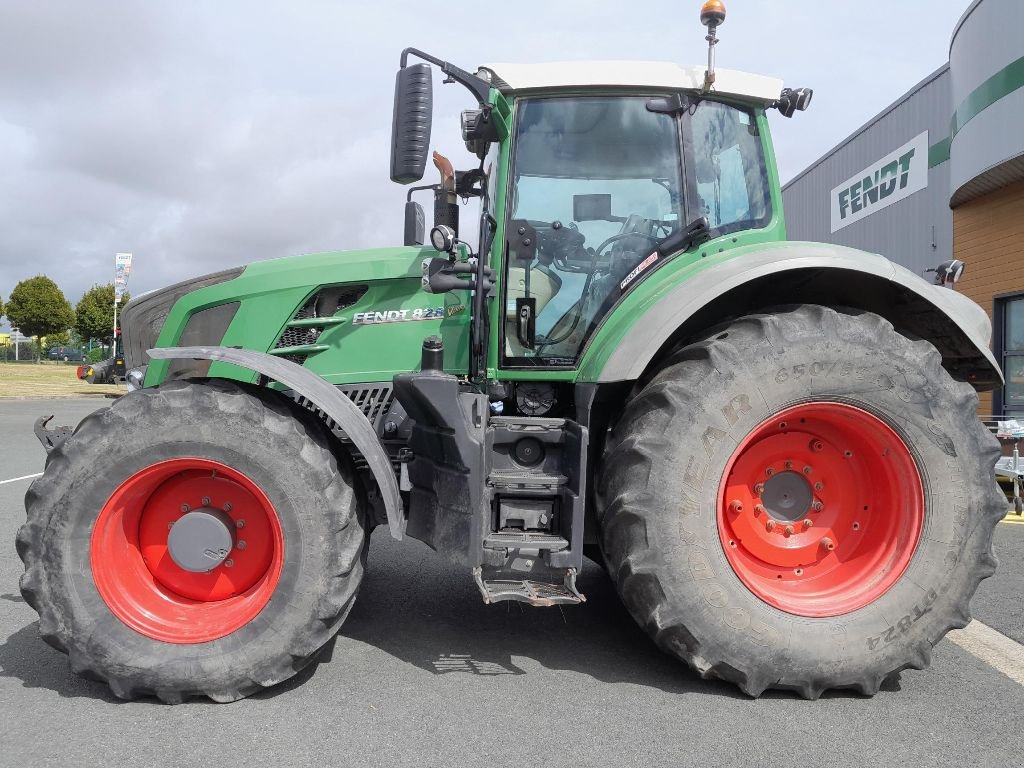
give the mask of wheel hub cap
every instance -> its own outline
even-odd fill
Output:
[[[168,552],[175,563],[184,570],[195,573],[203,573],[211,570],[225,561],[234,545],[234,523],[226,513],[210,507],[205,507],[187,513],[172,524],[167,540]]]
[[[800,473],[789,471],[784,471],[768,479],[764,484],[764,489],[761,495],[761,503],[775,519],[790,522],[795,522],[804,518],[810,510],[814,498],[811,486]]]

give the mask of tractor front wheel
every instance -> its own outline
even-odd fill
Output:
[[[604,555],[626,606],[662,649],[684,660],[704,677],[729,680],[753,696],[770,687],[792,689],[811,699],[830,688],[850,688],[873,695],[886,678],[906,668],[926,667],[933,646],[950,629],[969,622],[968,604],[980,580],[993,573],[992,534],[1007,505],[992,475],[1000,446],[976,417],[977,396],[969,385],[952,380],[931,343],[907,339],[877,315],[803,306],[742,318],[675,354],[632,400],[608,439],[597,499]]]
[[[68,441],[48,455],[45,474],[34,482],[26,495],[27,521],[18,533],[18,550],[26,569],[20,584],[25,599],[39,613],[42,638],[70,656],[72,668],[84,676],[105,681],[119,698],[153,695],[172,703],[195,695],[230,702],[287,679],[312,661],[338,630],[352,605],[363,574],[366,534],[349,458],[336,455],[326,430],[310,413],[290,405],[277,394],[224,381],[173,383],[136,392],[87,417]]]

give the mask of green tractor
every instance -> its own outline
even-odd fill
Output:
[[[405,247],[319,254],[261,262],[192,280],[133,299],[123,311],[123,338],[130,393],[85,419],[68,439],[50,441],[45,473],[32,484],[16,546],[26,568],[20,586],[47,643],[69,654],[75,672],[108,683],[116,696],[233,701],[285,680],[312,661],[341,628],[362,582],[372,528],[420,540],[463,570],[488,605],[510,600],[540,607],[584,604],[577,577],[587,556],[603,564],[630,613],[660,647],[704,677],[730,681],[752,697],[776,687],[813,699],[832,687],[874,694],[889,676],[928,665],[932,648],[948,630],[969,623],[969,598],[994,569],[992,533],[1006,506],[992,475],[999,447],[976,416],[977,392],[1001,384],[985,311],[948,287],[934,285],[880,256],[833,245],[788,241],[766,110],[793,115],[812,95],[768,77],[715,69],[712,52],[725,9],[713,0],[701,11],[710,42],[708,67],[631,62],[489,65],[471,73],[414,48],[403,51],[395,89],[390,178],[404,185],[423,179],[431,135],[432,67],[469,91],[476,106],[462,114],[462,140],[480,162],[461,172],[439,157],[428,246],[422,206],[407,201]],[[460,228],[458,201],[479,198],[479,227]]]

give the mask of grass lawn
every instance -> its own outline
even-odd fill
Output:
[[[21,397],[71,397],[88,396],[101,398],[108,394],[123,394],[127,391],[123,385],[91,385],[84,381],[78,380],[76,376],[77,364],[51,363],[0,363],[0,398]]]

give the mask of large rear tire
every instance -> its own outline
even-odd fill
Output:
[[[85,677],[105,681],[119,698],[154,695],[171,704],[196,695],[229,702],[284,681],[315,659],[319,650],[334,637],[351,608],[363,574],[366,538],[362,511],[348,457],[336,455],[326,430],[310,413],[291,406],[278,394],[225,381],[179,382],[132,393],[86,418],[67,441],[48,456],[46,470],[26,494],[27,523],[18,532],[17,549],[26,567],[20,586],[26,601],[40,614],[40,632],[47,643],[69,654],[72,669]]]
[[[886,678],[906,668],[925,668],[933,647],[949,630],[969,623],[968,604],[980,581],[993,573],[992,531],[1007,507],[992,474],[999,444],[976,417],[977,397],[971,386],[952,380],[931,343],[906,339],[879,316],[805,306],[740,319],[674,355],[629,404],[608,439],[597,496],[604,555],[626,607],[662,649],[686,662],[703,677],[729,680],[754,697],[770,687],[794,690],[809,699],[830,688],[851,688],[872,696]]]

